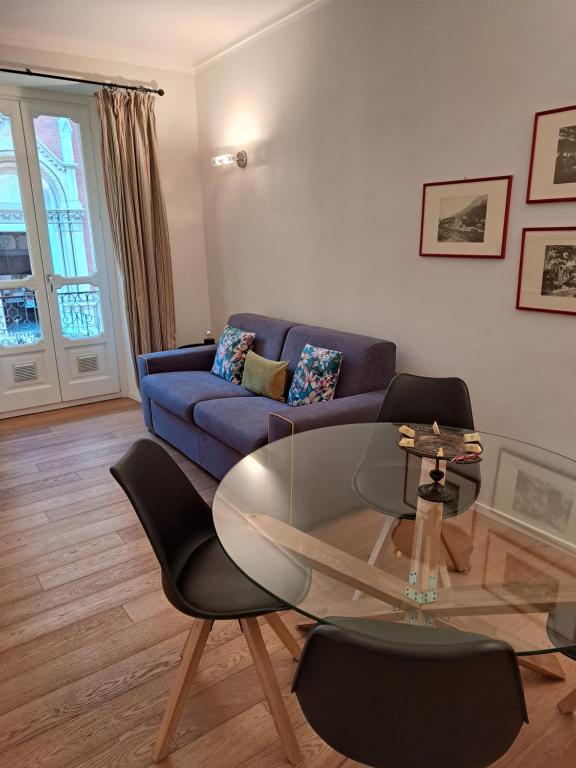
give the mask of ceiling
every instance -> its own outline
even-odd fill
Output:
[[[0,43],[16,45],[116,61],[190,71],[203,62],[300,9],[315,4],[320,0],[95,0],[1,0]]]

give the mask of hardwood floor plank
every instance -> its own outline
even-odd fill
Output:
[[[103,611],[108,608],[120,605],[129,596],[142,594],[158,587],[159,575],[155,570],[95,593],[89,601],[83,597],[39,614],[9,625],[0,629],[0,653],[11,648],[48,633]]]
[[[130,622],[115,631],[112,625],[107,633],[90,638],[81,646],[75,648],[64,654],[45,661],[42,665],[27,669],[3,682],[0,700],[0,715],[8,712],[65,687],[90,675],[176,635],[186,632],[193,620],[170,607],[165,610],[161,617],[134,625]]]
[[[64,655],[97,642],[103,637],[133,625],[130,619],[121,606],[117,606],[111,609],[101,612],[14,646],[0,654],[0,681],[4,681],[22,676]],[[42,674],[39,670],[35,674]]]
[[[137,558],[149,555],[153,558],[153,562],[156,563],[150,545],[147,540],[141,540],[127,545],[123,544],[119,546],[72,563],[69,563],[39,574],[38,579],[44,591],[104,570],[113,566],[129,562]]]
[[[118,493],[120,489],[116,486],[111,487],[107,476],[99,486],[85,488],[72,492],[66,490],[59,496],[41,500],[27,504],[12,506],[0,511],[0,521],[16,519],[22,516],[45,511],[51,519],[58,519],[51,516],[54,511],[65,509],[74,509],[75,504],[79,507],[79,511],[86,511],[101,505],[100,500],[103,494],[116,493],[115,500],[122,500],[122,495]],[[84,509],[80,508],[85,505]]]
[[[118,531],[118,534],[123,541],[128,544],[134,541],[145,539],[146,535],[140,523],[136,524],[125,529]]]
[[[125,602],[123,606],[127,613],[135,624],[153,616],[163,611],[166,605],[166,598],[161,588],[154,591]]]
[[[0,538],[40,525],[46,524],[50,522],[50,517],[44,512],[19,517],[13,520],[5,521],[0,521]]]
[[[0,569],[36,557],[58,550],[68,546],[83,543],[101,537],[106,534],[120,530],[132,524],[135,516],[133,512],[128,512],[98,522],[44,538],[38,536],[36,541],[11,548],[0,555]]]
[[[2,585],[0,591],[0,605],[17,601],[42,592],[42,587],[36,575],[32,575],[7,584],[0,582]],[[0,623],[1,621],[3,609],[0,609]]]
[[[151,551],[147,551],[130,560],[71,581],[67,581],[63,584],[5,605],[0,616],[0,627],[15,623],[72,602],[98,594],[110,587],[119,587],[126,581],[137,576],[151,572],[157,574],[157,584],[160,580],[159,569],[155,557]]]
[[[19,563],[0,569],[0,584],[5,585],[13,581],[25,579],[31,575],[43,573],[84,559],[90,559],[111,549],[117,548],[125,544],[116,531],[88,541],[63,547],[52,552],[25,560]]]
[[[91,712],[95,708],[162,675],[168,670],[175,669],[180,664],[180,652],[187,633],[180,633],[93,673],[6,713],[0,716],[0,755],[8,749],[64,724],[69,720]]]
[[[0,552],[4,552],[58,535],[64,533],[75,530],[127,513],[131,508],[125,500],[55,521],[49,521],[43,525],[39,525],[9,534],[0,536]]]

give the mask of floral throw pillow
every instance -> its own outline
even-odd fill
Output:
[[[232,327],[227,325],[224,329],[220,338],[211,372],[216,375],[238,385],[241,383],[246,355],[253,345],[255,333]]]
[[[342,361],[342,352],[321,348],[306,344],[303,349],[288,395],[287,404],[294,406],[305,405],[333,399]]]

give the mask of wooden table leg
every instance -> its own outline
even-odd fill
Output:
[[[432,503],[418,497],[409,580],[409,586],[405,594],[418,603],[428,603],[435,599],[438,586],[438,572],[440,557],[443,505],[439,503]],[[424,484],[429,478],[429,471],[435,467],[435,460],[423,458],[421,467],[420,484]],[[446,469],[446,461],[440,461],[440,467],[445,473]]]
[[[557,706],[559,710],[564,714],[570,714],[576,712],[576,689],[575,689],[560,701]]]

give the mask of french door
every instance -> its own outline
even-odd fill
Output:
[[[120,390],[117,356],[106,261],[96,189],[96,178],[88,107],[50,102],[0,98],[0,415],[13,411],[116,393]]]

